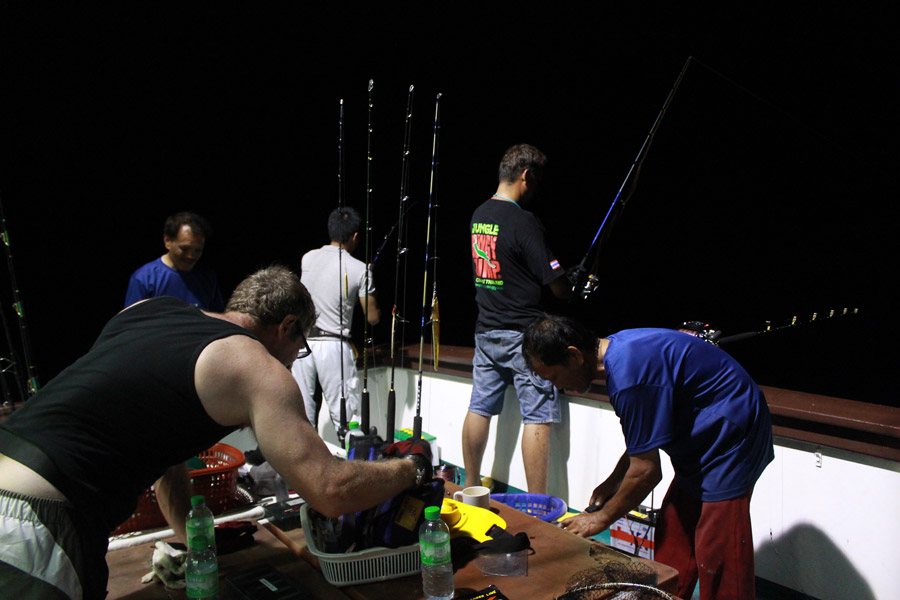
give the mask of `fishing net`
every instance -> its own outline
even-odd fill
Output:
[[[656,600],[660,599],[671,600],[671,596],[654,587],[657,583],[657,574],[653,568],[643,563],[596,546],[591,548],[591,555],[598,565],[578,572],[567,581],[567,591],[555,600]]]
[[[647,585],[623,582],[596,583],[585,587],[571,589],[553,600],[675,600],[673,596],[654,587]]]

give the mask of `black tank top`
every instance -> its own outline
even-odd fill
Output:
[[[0,426],[0,451],[40,473],[93,521],[111,530],[131,515],[139,495],[168,469],[206,449],[237,427],[223,427],[214,422],[204,410],[194,386],[194,368],[201,351],[213,341],[233,335],[253,335],[237,325],[202,314],[200,310],[174,298],[160,297],[135,305],[110,319],[89,352],[53,379]]]

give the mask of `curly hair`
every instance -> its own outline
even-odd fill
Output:
[[[243,280],[236,288],[227,303],[226,310],[243,313],[254,317],[262,324],[279,324],[290,314],[298,317],[291,334],[295,337],[308,331],[316,321],[316,310],[311,296],[296,274],[284,266],[274,265],[255,272]]]

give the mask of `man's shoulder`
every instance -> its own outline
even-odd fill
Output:
[[[472,225],[485,222],[511,226],[516,228],[525,227],[542,227],[541,223],[535,214],[512,203],[489,199],[477,207],[473,213],[471,220]]]
[[[161,256],[141,266],[132,273],[132,278],[139,278],[153,273],[162,272],[164,273],[173,270],[165,265],[161,259]]]

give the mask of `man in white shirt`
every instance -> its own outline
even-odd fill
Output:
[[[311,294],[317,311],[317,319],[308,340],[313,355],[293,363],[292,372],[302,392],[308,417],[313,426],[317,428],[319,407],[314,397],[316,381],[320,383],[333,425],[340,436],[340,417],[341,399],[345,398],[347,419],[359,414],[360,389],[353,349],[350,342],[350,330],[357,297],[369,323],[373,325],[380,321],[380,311],[375,296],[375,285],[370,271],[368,277],[368,306],[366,291],[366,264],[350,255],[360,243],[359,232],[363,223],[357,211],[348,207],[333,210],[328,219],[329,244],[308,252],[302,257],[301,280]]]

